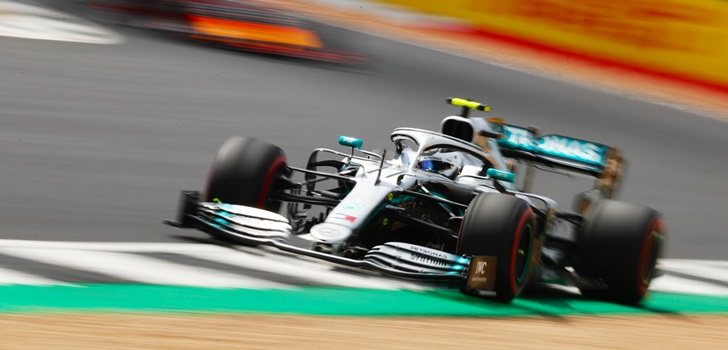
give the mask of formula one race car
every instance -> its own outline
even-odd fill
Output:
[[[249,51],[339,63],[359,63],[365,60],[365,55],[348,50],[338,36],[343,35],[338,30],[334,36],[332,29],[273,7],[262,1],[248,0],[244,1],[224,0],[88,0],[88,7],[100,13],[97,17],[138,27],[182,34],[192,39],[220,43],[227,46]]]
[[[448,102],[463,109],[461,114],[444,118],[440,132],[404,127],[393,130],[394,156],[363,150],[361,139],[341,136],[338,143],[349,148],[347,153],[321,147],[312,152],[304,169],[288,165],[282,149],[257,139],[237,137],[226,140],[210,168],[203,193],[183,191],[176,221],[166,222],[179,227],[196,228],[218,237],[249,245],[264,245],[315,258],[407,278],[442,281],[459,286],[463,292],[509,301],[520,294],[527,283],[555,283],[576,286],[587,296],[625,303],[638,303],[646,295],[662,245],[663,229],[660,215],[654,209],[609,199],[620,179],[622,159],[616,148],[560,135],[539,135],[536,129],[507,125],[500,119],[469,118],[471,110],[489,111],[490,107],[467,99],[453,98]],[[528,192],[533,169],[549,167],[597,178],[593,189],[577,196],[577,211],[559,209],[555,200]],[[518,174],[524,177],[522,186],[515,183]]]

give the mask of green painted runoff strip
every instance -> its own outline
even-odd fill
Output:
[[[640,308],[582,299],[578,296],[549,295],[531,296],[518,299],[508,305],[467,296],[453,290],[412,291],[359,289],[328,287],[304,287],[297,289],[254,290],[250,289],[221,289],[190,287],[143,285],[89,284],[78,286],[0,286],[0,313],[89,311],[160,312],[247,313],[325,315],[352,316],[438,316],[483,317],[526,316],[532,315],[553,316],[622,314],[728,313],[728,297],[704,296],[662,293],[652,293],[647,301]]]

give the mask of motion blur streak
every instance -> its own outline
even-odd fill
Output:
[[[93,0],[86,3],[86,8],[111,23],[124,24],[146,29],[166,32],[201,41],[218,43],[230,48],[277,55],[347,64],[357,64],[365,60],[367,56],[350,49],[351,40],[340,40],[341,31],[333,30],[283,9],[271,6],[267,1],[182,0],[146,1],[124,0]]]
[[[199,33],[220,37],[223,41],[225,38],[258,41],[280,44],[292,45],[305,47],[322,48],[322,43],[315,34],[309,31],[297,28],[269,24],[257,23],[249,23],[231,20],[199,16],[189,16],[190,20],[194,29]]]

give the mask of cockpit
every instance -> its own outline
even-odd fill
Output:
[[[392,134],[392,139],[395,144],[396,151],[401,164],[411,170],[419,170],[439,174],[452,180],[456,180],[458,176],[463,175],[484,176],[488,168],[505,169],[504,163],[499,161],[490,154],[485,152],[476,145],[454,137],[431,131],[411,128],[397,128]]]

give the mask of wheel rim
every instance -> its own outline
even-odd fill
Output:
[[[659,220],[655,220],[651,226],[646,237],[640,259],[638,272],[639,294],[645,295],[655,271],[657,260],[661,254],[662,238],[662,224]]]
[[[273,162],[270,167],[263,181],[259,194],[256,205],[256,207],[263,209],[265,208],[270,192],[272,186],[276,176],[279,175],[280,170],[286,163],[286,157],[280,154]]]
[[[532,226],[529,224],[524,226],[523,230],[520,235],[516,251],[515,266],[515,271],[516,281],[519,285],[523,283],[526,277],[529,265],[529,257],[531,256],[532,242],[532,235],[533,233]]]

